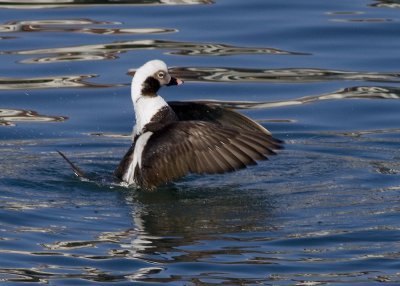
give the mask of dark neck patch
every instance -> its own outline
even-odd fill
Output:
[[[157,94],[157,92],[160,88],[161,87],[159,81],[153,77],[151,76],[149,76],[144,82],[142,86],[143,86],[141,91],[142,93],[142,95],[149,96],[156,96]]]

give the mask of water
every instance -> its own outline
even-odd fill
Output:
[[[0,260],[0,285],[19,285],[25,282],[54,285],[219,285],[397,285],[400,281],[400,178],[400,144],[399,1],[270,1],[202,0],[139,1],[60,1],[50,4],[43,1],[21,4],[0,0]],[[167,100],[192,100],[213,101],[239,110],[269,128],[276,137],[285,140],[286,148],[270,160],[236,173],[216,176],[191,176],[150,194],[110,184],[110,175],[128,147],[134,118],[129,93],[131,71],[153,57],[165,60],[175,74],[186,81],[186,85],[162,89],[161,93]],[[85,171],[102,175],[98,183],[79,181],[55,151],[62,150]]]

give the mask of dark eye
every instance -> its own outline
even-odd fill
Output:
[[[165,73],[161,71],[159,72],[158,72],[157,76],[159,77],[157,78],[163,79],[165,77]]]

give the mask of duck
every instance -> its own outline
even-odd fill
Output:
[[[183,84],[182,80],[171,75],[165,62],[161,60],[150,60],[137,69],[133,77],[131,85],[131,95],[136,123],[133,129],[131,145],[114,172],[114,176],[125,184],[150,191],[191,174],[220,174],[236,171],[247,167],[276,154],[277,150],[282,149],[284,142],[272,136],[271,132],[258,123],[246,116],[233,110],[214,104],[185,101],[167,101],[158,94],[162,87],[179,86]]]

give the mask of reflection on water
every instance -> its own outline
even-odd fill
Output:
[[[219,106],[232,109],[263,109],[306,104],[316,103],[320,101],[331,100],[356,99],[389,100],[396,100],[400,99],[400,88],[396,87],[365,86],[357,86],[353,87],[347,87],[331,93],[301,97],[287,100],[271,101],[224,101],[211,99],[195,100],[196,102]],[[388,128],[390,129],[385,129],[362,131],[356,131],[340,133],[334,133],[337,135],[342,135],[359,137],[359,136],[371,134],[380,134],[397,132],[398,129]],[[94,133],[89,133],[90,136],[97,136],[120,139],[127,139],[131,138],[131,134],[123,134],[111,133],[98,132]],[[258,120],[258,122],[278,122],[295,123],[297,120],[289,119],[271,120]]]
[[[332,21],[339,22],[347,22],[364,23],[372,23],[370,22],[377,23],[381,23],[394,21],[392,19],[388,19],[374,18],[360,18],[358,19],[332,19]]]
[[[297,82],[304,83],[309,82],[330,81],[346,80],[361,81],[388,82],[400,82],[400,75],[397,73],[360,72],[350,71],[343,71],[319,69],[301,68],[279,69],[260,69],[238,68],[210,67],[179,67],[175,68],[171,68],[171,73],[181,75],[185,80],[196,81],[223,82],[272,82],[276,83],[283,82],[295,83]]]
[[[207,4],[211,4],[215,2],[212,0],[102,0],[104,1],[96,0],[41,0],[33,2],[34,1],[12,1],[0,0],[0,8],[19,9],[33,9],[54,8],[71,7],[75,6],[98,5],[184,5]]]
[[[63,216],[63,221],[55,221],[47,234],[42,229],[26,228],[15,229],[21,240],[33,233],[50,237],[35,250],[30,251],[1,249],[1,254],[16,257],[20,256],[42,262],[31,268],[17,267],[0,268],[0,273],[5,281],[40,281],[49,283],[62,280],[71,282],[75,279],[94,282],[140,282],[157,283],[176,282],[189,284],[193,281],[213,281],[222,284],[237,285],[293,282],[297,285],[322,285],[326,283],[366,282],[387,279],[398,282],[400,277],[396,273],[362,270],[382,260],[397,260],[399,254],[389,251],[397,242],[398,230],[391,228],[377,229],[360,226],[350,229],[342,228],[336,217],[344,219],[349,216],[358,219],[368,217],[367,213],[355,213],[353,199],[361,193],[351,193],[345,186],[335,185],[324,167],[338,164],[345,169],[335,171],[335,175],[342,176],[357,164],[368,164],[355,158],[345,160],[323,155],[290,153],[293,161],[300,159],[311,168],[300,172],[304,175],[318,166],[326,178],[311,184],[312,192],[306,184],[293,179],[273,180],[274,174],[264,179],[272,181],[267,189],[245,189],[228,186],[222,188],[184,187],[185,183],[153,193],[140,193],[123,190],[121,198],[130,209],[130,213],[121,219],[132,221],[132,228],[116,230],[110,225],[107,231],[85,231],[80,240],[64,239],[70,223],[84,228],[92,221],[111,222],[104,213],[91,206],[91,200],[97,195],[95,189],[85,189],[86,194],[65,206],[68,201],[49,201],[46,206],[50,215]],[[375,197],[395,195],[395,191],[390,189],[372,191],[367,189],[360,204],[370,210],[383,213],[390,211],[380,204],[371,205]],[[380,243],[382,238],[373,232],[385,233],[386,243]],[[81,217],[77,211],[70,211],[79,206],[86,216]],[[288,162],[276,167],[284,169],[290,166]],[[239,180],[249,179],[250,173],[245,173]],[[286,172],[295,172],[298,167],[294,166]],[[103,201],[104,209],[111,202]],[[10,239],[11,234],[4,234],[5,239]],[[342,264],[343,268],[331,269]],[[315,229],[313,224],[318,224],[319,228]],[[96,193],[90,196],[90,190]],[[107,197],[111,192],[104,192]],[[59,214],[60,209],[67,208]],[[325,271],[314,271],[321,268]],[[182,270],[186,266],[192,268]],[[362,241],[355,239],[362,237]]]
[[[4,36],[0,36],[0,40],[4,40],[15,39],[15,37]]]
[[[236,174],[229,174],[222,179],[215,177],[194,177],[152,193],[143,193],[118,187],[112,189],[78,181],[72,176],[62,160],[58,160],[47,152],[39,153],[11,144],[0,148],[1,156],[7,163],[9,173],[4,178],[17,180],[21,194],[1,189],[0,214],[4,218],[0,223],[0,228],[8,231],[0,233],[0,253],[6,266],[0,266],[0,280],[7,282],[33,282],[71,284],[78,279],[82,282],[116,282],[171,283],[207,285],[211,280],[215,283],[233,285],[260,284],[277,284],[290,281],[298,285],[316,285],[387,280],[399,283],[400,277],[393,271],[372,271],[380,261],[395,262],[399,255],[391,250],[398,242],[398,229],[387,226],[380,228],[371,227],[367,220],[378,220],[377,224],[386,222],[384,216],[393,215],[398,211],[398,191],[394,185],[373,188],[365,186],[354,188],[352,173],[357,170],[357,176],[363,181],[372,171],[384,177],[397,175],[400,166],[384,164],[377,160],[367,160],[359,157],[359,145],[350,140],[328,137],[320,139],[309,139],[308,143],[323,148],[350,151],[350,156],[333,155],[314,150],[297,152],[291,148],[281,154],[283,158]],[[90,148],[90,164],[117,164],[118,159],[114,153],[113,163],[104,163],[104,156]],[[379,149],[382,155],[399,156],[397,144]],[[377,146],[369,145],[362,151],[370,153]],[[38,220],[49,222],[47,227],[40,223],[36,226]],[[40,182],[30,180],[36,176],[42,177]],[[82,159],[82,152],[74,155]],[[387,198],[394,200],[388,206]],[[109,143],[101,148],[109,149]],[[202,185],[217,185],[207,188]]]
[[[184,42],[157,40],[138,40],[136,41],[124,41],[105,44],[87,45],[46,49],[41,49],[14,51],[0,51],[0,54],[21,55],[56,54],[56,56],[27,59],[20,62],[25,63],[49,63],[63,61],[92,60],[112,59],[116,58],[118,54],[129,51],[152,50],[156,49],[163,50],[172,50],[169,54],[207,56],[222,56],[242,54],[266,54],[289,55],[299,55],[301,53],[282,50],[271,48],[241,47],[233,46],[222,44],[209,44],[189,42]],[[164,32],[173,31],[170,29],[166,29]]]
[[[177,75],[186,81],[215,82],[266,82],[277,83],[281,82],[290,83],[296,83],[332,81],[345,80],[359,81],[388,82],[396,83],[400,82],[400,76],[396,73],[370,73],[341,71],[314,69],[280,69],[276,70],[238,69],[216,68],[190,68],[179,67],[170,69],[171,74]],[[122,84],[99,84],[86,81],[88,79],[96,77],[98,75],[75,75],[71,76],[42,77],[36,78],[0,78],[0,90],[29,89],[79,87],[102,88],[114,87],[124,85]],[[397,98],[399,89],[395,87],[364,86],[366,87],[350,87],[337,92],[340,94],[351,94],[354,98],[357,94],[361,97],[377,96],[379,98]],[[53,58],[51,60],[80,60],[79,56],[71,55],[69,56]],[[130,70],[128,74],[133,76],[136,71]],[[84,54],[85,59],[91,56]]]
[[[27,32],[69,32],[89,34],[107,34],[105,35],[114,34],[146,34],[165,33],[176,32],[176,29],[160,28],[98,28],[78,27],[85,25],[120,25],[123,23],[117,22],[96,21],[89,19],[74,19],[62,20],[59,19],[55,20],[41,20],[19,21],[13,21],[0,25],[0,32],[4,33]],[[79,26],[77,27],[69,27],[71,26]]]
[[[345,132],[336,132],[333,134],[345,136],[358,137],[370,135],[388,134],[391,133],[400,133],[400,128],[388,128],[384,129],[368,130],[357,131]]]
[[[64,121],[68,119],[68,117],[62,116],[51,116],[38,114],[37,112],[30,110],[5,109],[0,108],[0,126],[15,126],[15,122],[29,122],[33,123],[40,122],[60,122]]]
[[[181,245],[192,243],[193,239],[210,238],[210,233],[217,235],[242,231],[263,231],[276,229],[273,220],[274,207],[268,194],[259,190],[248,190],[244,193],[235,187],[207,188],[199,187],[195,189],[182,186],[168,187],[158,191],[156,196],[152,193],[137,193],[126,191],[126,203],[135,207],[132,213],[132,221],[136,228],[118,232],[102,233],[95,239],[74,241],[58,241],[54,243],[43,245],[48,250],[70,250],[91,247],[101,244],[110,243],[116,243],[123,244],[124,251],[113,253],[118,256],[139,257],[156,252],[163,251],[160,241],[165,237],[170,237],[171,242]],[[238,224],[240,215],[246,222],[245,226]],[[207,204],[208,211],[204,212],[204,204]],[[195,237],[190,236],[195,233]]]
[[[86,134],[90,136],[106,137],[110,138],[131,139],[132,137],[132,135],[130,134],[117,134],[113,133],[97,132],[94,132]]]
[[[197,100],[197,102],[218,105],[226,108],[241,109],[251,109],[256,108],[260,109],[278,107],[296,105],[312,103],[323,100],[358,99],[400,99],[400,88],[394,87],[386,87],[364,86],[360,86],[356,87],[352,87],[341,89],[335,92],[331,93],[312,96],[306,96],[288,100],[259,102],[249,101],[231,101],[209,100]]]
[[[394,8],[399,7],[400,1],[371,0],[310,5],[296,1],[284,6],[280,1],[257,1],[251,6],[237,1],[183,0],[104,0],[8,1],[0,0],[0,10],[3,14],[0,25],[0,57],[4,60],[0,88],[0,125],[17,127],[1,127],[0,159],[0,284],[20,285],[24,282],[64,285],[110,284],[231,285],[338,285],[383,283],[396,285],[400,282],[399,267],[400,144],[397,108],[400,103],[400,77],[396,70],[396,48],[400,41],[393,36],[398,20]],[[273,129],[287,141],[287,148],[277,157],[236,173],[212,176],[192,176],[152,193],[143,193],[114,184],[109,179],[130,141],[132,115],[127,76],[109,75],[119,67],[124,69],[149,56],[164,57],[167,62],[182,65],[171,69],[172,73],[188,81],[207,82],[197,91],[198,83],[184,87],[195,98],[222,93],[224,102],[210,98],[200,101],[236,109],[260,109],[247,112],[257,118],[276,117]],[[78,165],[102,182],[78,180],[55,150],[63,151]],[[64,109],[74,120],[67,124],[47,125],[18,123],[55,122],[68,120],[56,111]],[[263,98],[266,88],[283,94]],[[161,5],[214,4],[218,5],[167,7]],[[235,94],[238,101],[231,101],[228,94]],[[237,97],[248,89],[250,94]],[[80,94],[72,98],[63,94]]]
[[[32,89],[60,88],[74,88],[79,87],[102,88],[114,86],[118,85],[102,84],[91,83],[84,80],[86,79],[93,78],[98,75],[77,75],[75,76],[61,76],[49,77],[27,78],[8,78],[0,77],[0,90],[16,90],[23,89],[27,90]]]
[[[70,224],[90,223],[90,221],[113,221],[100,212],[90,213],[91,217],[80,218],[78,212],[72,210],[77,207],[72,200],[72,206],[64,206],[69,201],[49,201],[45,203],[49,217],[53,214],[64,217],[62,221],[53,221],[52,226],[45,229],[26,228],[13,229],[21,241],[34,234],[48,239],[33,251],[0,249],[0,254],[9,257],[23,257],[43,262],[33,268],[17,267],[0,268],[0,280],[5,281],[55,281],[63,279],[82,279],[86,281],[106,281],[110,282],[123,281],[149,281],[154,280],[177,281],[180,277],[151,278],[151,275],[159,274],[167,268],[163,263],[210,260],[210,266],[213,255],[239,255],[241,250],[228,247],[224,250],[206,251],[199,249],[197,251],[180,249],[201,239],[218,239],[222,234],[243,231],[261,231],[274,230],[274,208],[267,193],[260,191],[250,190],[246,193],[234,188],[199,188],[195,190],[183,187],[179,189],[164,189],[157,194],[139,193],[124,191],[123,197],[131,208],[131,218],[123,216],[124,220],[132,220],[133,228],[115,230],[110,226],[108,231],[86,231],[80,235],[81,240],[64,239]],[[7,213],[19,212],[24,215],[23,211],[40,212],[40,205],[35,208],[7,209]],[[90,206],[89,200],[83,196],[80,203],[83,212],[97,208]],[[12,239],[13,234],[5,234],[3,239]],[[245,228],[241,224],[242,218],[248,223]],[[59,214],[58,208],[68,208]],[[206,205],[208,212],[203,211]],[[76,261],[73,265],[68,261]],[[21,204],[32,202],[25,201]]]
[[[400,1],[396,0],[379,0],[374,2],[377,2],[375,3],[370,5],[371,7],[388,8],[400,8]]]
[[[18,268],[14,269],[0,269],[0,274],[6,274],[8,278],[2,281],[15,282],[34,282],[48,284],[52,282],[69,279],[78,280],[82,280],[90,282],[110,282],[133,281],[137,281],[144,277],[152,274],[156,274],[163,270],[162,268],[152,267],[143,268],[138,270],[133,273],[120,275],[117,274],[113,275],[96,268],[89,268],[89,267],[81,269],[77,268],[72,268],[51,266],[53,269],[45,271],[46,267],[42,266],[36,269],[22,269]],[[62,272],[79,272],[80,269],[83,273],[75,273],[77,274],[67,273],[63,274]]]

